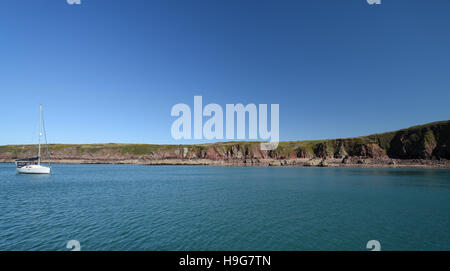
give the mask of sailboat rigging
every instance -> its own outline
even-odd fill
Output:
[[[29,158],[16,160],[16,169],[17,173],[26,174],[50,174],[51,168],[50,166],[41,166],[41,140],[43,123],[42,112],[42,105],[40,105],[39,131],[38,142],[38,156],[36,157]],[[44,133],[47,149],[47,155],[48,153],[48,146],[46,137],[45,124],[44,126]]]

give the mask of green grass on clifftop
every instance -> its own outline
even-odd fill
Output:
[[[294,152],[301,152],[316,155],[323,153],[329,154],[358,152],[362,145],[366,144],[376,144],[387,153],[399,147],[398,142],[406,143],[415,146],[418,144],[427,144],[434,145],[439,144],[450,145],[450,120],[419,125],[396,131],[351,138],[317,140],[297,141],[281,142],[276,150],[272,151],[278,156],[287,156]],[[240,141],[242,142],[227,142],[187,145],[166,145],[144,144],[119,144],[115,143],[99,144],[53,144],[49,145],[50,151],[70,151],[79,154],[92,154],[101,151],[111,151],[122,154],[143,155],[164,151],[171,151],[182,150],[186,148],[197,153],[214,146],[220,152],[226,152],[230,147],[237,146],[243,150],[258,149],[259,142]],[[36,149],[36,145],[4,145],[0,147],[0,156],[16,157],[25,154],[34,152]]]

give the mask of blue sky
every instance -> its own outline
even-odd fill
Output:
[[[181,1],[107,0],[82,0],[82,5],[68,5],[65,0],[5,0],[0,11],[0,145],[35,143],[39,103],[44,105],[46,126],[49,141],[53,143],[197,143],[201,141],[176,141],[171,137],[170,128],[175,118],[170,116],[171,107],[179,102],[193,105],[193,95],[202,95],[204,104],[251,103],[280,104],[280,139],[284,141],[358,136],[397,129],[433,121],[450,119],[450,0],[383,0],[381,5],[368,5],[365,0],[246,1],[185,0]]]

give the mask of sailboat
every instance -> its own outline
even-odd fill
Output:
[[[42,166],[41,163],[41,138],[42,134],[41,130],[42,126],[42,105],[40,105],[40,114],[39,125],[38,148],[38,156],[36,157],[17,160],[16,161],[16,169],[17,173],[26,174],[50,174],[51,167],[49,166]],[[44,128],[44,134],[45,132],[45,126]],[[48,152],[48,146],[47,148],[47,154]],[[46,135],[45,138],[46,140]]]

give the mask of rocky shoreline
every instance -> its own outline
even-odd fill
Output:
[[[441,160],[407,159],[401,159],[379,160],[367,158],[361,159],[351,159],[348,161],[341,159],[300,158],[298,159],[286,159],[282,160],[270,159],[255,160],[257,159],[231,160],[192,159],[189,160],[179,159],[147,160],[137,159],[115,160],[96,160],[91,159],[87,160],[79,159],[62,159],[51,161],[54,164],[118,164],[141,165],[165,165],[204,166],[226,166],[253,167],[335,167],[358,168],[409,168],[450,169],[450,160],[445,159]],[[0,159],[0,163],[14,163],[14,160],[8,159]],[[43,163],[48,163],[49,161],[43,160]]]
[[[450,121],[446,120],[408,128],[392,132],[352,138],[301,141],[281,142],[275,150],[261,150],[259,142],[226,142],[192,145],[112,144],[53,144],[48,146],[49,153],[53,163],[92,164],[130,164],[153,165],[197,165],[220,166],[305,166],[320,167],[413,168],[450,168]],[[0,147],[0,162],[13,162],[17,159],[36,156],[37,150],[36,145],[6,145]]]

